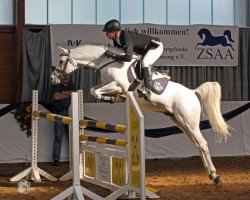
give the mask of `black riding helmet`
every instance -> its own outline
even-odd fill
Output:
[[[120,22],[117,20],[114,19],[110,20],[104,25],[103,32],[111,32],[116,30],[120,30],[121,28]]]

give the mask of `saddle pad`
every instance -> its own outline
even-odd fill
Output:
[[[164,91],[167,85],[168,85],[169,79],[165,78],[158,78],[153,80],[152,79],[151,90],[152,92],[158,95],[161,95]]]

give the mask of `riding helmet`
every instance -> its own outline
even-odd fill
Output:
[[[111,32],[116,30],[120,30],[121,28],[120,22],[118,20],[114,19],[113,19],[111,20],[110,20],[104,25],[103,32]]]

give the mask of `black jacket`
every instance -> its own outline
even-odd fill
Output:
[[[71,97],[67,97],[69,98],[58,100],[53,100],[54,106],[54,112],[57,114],[61,111],[65,110],[68,111],[68,109],[71,103]],[[70,91],[75,91],[77,89],[75,84],[69,83],[66,85],[61,84],[57,85],[52,85],[51,90],[52,98],[53,96],[53,94],[57,92]]]
[[[113,41],[114,45],[114,46],[119,48],[123,48],[125,52],[125,55],[116,55],[115,60],[120,61],[128,61],[128,62],[132,60],[132,56],[134,52],[135,53],[144,56],[147,50],[148,50],[149,44],[150,46],[152,40],[160,41],[159,38],[151,37],[153,36],[138,33],[134,32],[130,32],[122,30],[121,29],[120,37],[119,35],[120,45],[115,38]]]

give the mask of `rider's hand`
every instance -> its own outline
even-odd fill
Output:
[[[104,54],[108,57],[115,58],[115,56],[116,54],[109,50],[107,50]]]
[[[135,54],[133,54],[132,58],[138,60],[142,59],[141,58],[141,55]]]

